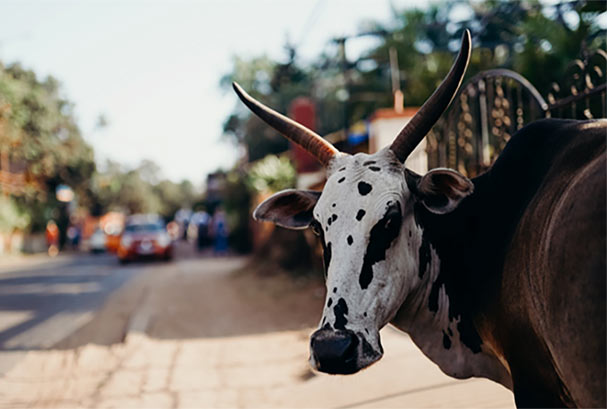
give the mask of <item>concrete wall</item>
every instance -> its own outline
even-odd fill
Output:
[[[402,117],[384,118],[375,119],[370,122],[369,131],[370,140],[369,141],[369,153],[374,153],[383,148],[390,145],[396,136],[411,118],[408,116],[400,116]],[[410,155],[406,162],[407,167],[417,173],[424,174],[428,171],[428,163],[426,151],[426,140],[424,139]]]

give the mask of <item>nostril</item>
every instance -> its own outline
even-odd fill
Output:
[[[355,334],[349,331],[325,332],[314,334],[311,340],[311,347],[314,357],[317,362],[338,361],[346,362],[355,358],[359,341]]]

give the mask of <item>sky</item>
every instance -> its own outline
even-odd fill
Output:
[[[266,55],[278,60],[285,60],[284,44],[287,38],[297,45],[298,55],[305,62],[313,59],[330,46],[329,40],[336,36],[356,33],[362,22],[372,20],[389,22],[393,9],[425,5],[425,0],[254,0],[146,1],[124,0],[88,1],[1,0],[0,5],[0,60],[7,64],[19,62],[42,77],[52,75],[61,82],[63,96],[75,104],[75,114],[84,137],[95,149],[97,163],[102,164],[108,158],[133,168],[143,159],[151,159],[160,166],[162,175],[174,181],[189,179],[198,185],[202,184],[207,174],[219,168],[229,169],[241,153],[238,147],[222,139],[222,124],[237,102],[235,94],[219,87],[220,77],[230,72],[233,56],[246,57]],[[353,58],[370,44],[365,40],[348,42],[348,57]],[[107,118],[108,126],[101,128],[96,126],[100,114]]]

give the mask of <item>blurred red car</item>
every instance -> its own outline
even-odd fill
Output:
[[[125,263],[129,261],[146,258],[152,258],[168,260],[172,259],[173,245],[172,240],[167,231],[164,224],[160,218],[152,216],[136,216],[129,219],[126,224],[118,247],[117,255],[121,263]]]

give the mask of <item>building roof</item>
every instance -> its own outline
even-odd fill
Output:
[[[379,108],[370,116],[369,120],[372,121],[379,119],[406,118],[412,117],[416,114],[420,107],[404,107],[402,111],[400,112],[395,111],[392,107],[388,108]]]

